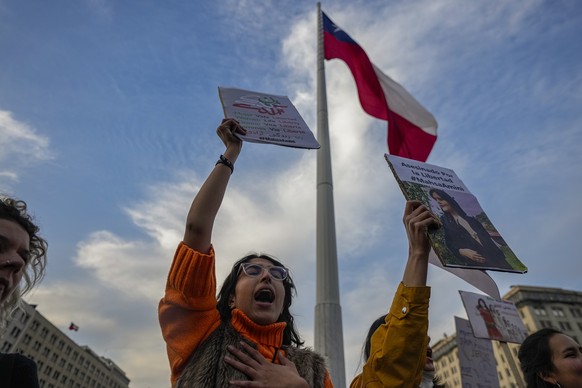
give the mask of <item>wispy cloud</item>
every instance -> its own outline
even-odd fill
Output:
[[[51,159],[55,156],[49,146],[49,141],[48,137],[42,135],[26,124],[15,119],[10,111],[0,110],[0,167],[0,176],[14,182],[18,181],[20,172],[40,161]],[[0,189],[5,189],[9,187],[8,183],[0,183]]]

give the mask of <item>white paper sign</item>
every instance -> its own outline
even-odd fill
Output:
[[[508,342],[518,343],[522,343],[528,334],[515,305],[509,301],[499,301],[484,295],[463,291],[459,291],[462,300],[471,326],[475,337]]]
[[[469,321],[455,316],[456,336],[459,363],[461,371],[461,377],[462,387],[466,388],[479,387],[499,387],[499,383],[495,359],[492,346],[491,341],[484,339],[474,338]]]
[[[319,149],[320,146],[313,134],[297,110],[287,96],[281,96],[233,88],[219,87],[219,94],[226,118],[235,118],[247,131],[246,135],[236,134],[244,141],[273,144],[297,148]]]

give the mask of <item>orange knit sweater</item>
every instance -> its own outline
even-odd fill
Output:
[[[181,242],[176,251],[167,281],[165,295],[159,303],[159,319],[164,339],[166,343],[171,370],[171,384],[175,384],[190,356],[213,331],[217,329],[220,323],[220,316],[217,308],[214,250],[211,246],[209,253],[205,254],[193,250]],[[243,336],[253,342],[257,343],[259,352],[268,360],[272,360],[275,353],[282,347],[283,331],[286,326],[286,322],[280,322],[269,325],[258,325],[248,318],[242,311],[236,309],[232,311],[231,325]],[[329,388],[334,387],[327,372],[324,387]]]

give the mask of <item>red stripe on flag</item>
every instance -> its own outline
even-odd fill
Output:
[[[364,50],[348,35],[336,25],[326,15],[322,13],[324,29],[324,56],[327,60],[336,58],[343,60],[351,70],[356,83],[360,102],[365,112],[376,118],[388,121],[388,149],[391,154],[424,162],[428,157],[436,140],[436,130],[437,124],[432,115],[421,105],[401,86],[374,67]],[[388,100],[395,102],[394,108],[389,106]]]
[[[337,40],[332,34],[326,31],[324,34],[324,51],[325,59],[342,59],[349,67],[355,79],[358,91],[360,102],[365,112],[379,119],[388,120],[388,109],[383,91],[372,65],[363,49],[358,45],[352,44]]]

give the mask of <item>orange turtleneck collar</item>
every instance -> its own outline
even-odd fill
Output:
[[[244,337],[255,343],[268,347],[281,348],[283,341],[283,333],[286,326],[286,322],[278,322],[267,325],[261,325],[254,322],[249,318],[240,310],[236,308],[232,310],[231,323],[234,329],[240,333]]]

